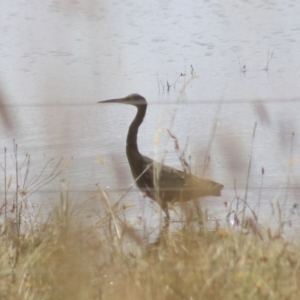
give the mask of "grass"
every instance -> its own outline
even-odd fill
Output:
[[[19,163],[18,148],[14,142],[14,160],[16,164],[14,179],[6,177],[6,149],[4,158],[5,162],[1,166],[4,172],[4,202],[0,212],[4,220],[0,236],[0,299],[30,299],[34,300],[81,299],[167,299],[298,299],[300,287],[300,242],[286,239],[282,233],[286,224],[284,219],[278,218],[278,229],[275,233],[269,228],[263,228],[259,222],[259,209],[251,209],[247,200],[247,186],[243,197],[237,194],[228,207],[228,217],[233,216],[235,225],[221,228],[217,222],[213,228],[206,223],[205,215],[201,215],[201,222],[195,222],[196,218],[182,220],[182,226],[170,231],[162,228],[158,240],[154,243],[150,244],[140,237],[124,217],[125,206],[121,206],[120,199],[113,206],[103,190],[99,187],[94,197],[103,202],[106,212],[103,216],[94,216],[94,226],[83,226],[79,217],[80,209],[71,206],[66,182],[61,180],[61,201],[59,207],[54,207],[47,220],[39,221],[39,213],[33,216],[28,207],[29,196],[60,175],[59,166],[60,162],[47,162],[40,173],[30,180],[30,156],[26,155],[24,160]],[[181,151],[176,137],[170,133],[183,168],[189,173],[189,160],[185,158],[185,152]],[[281,216],[284,210],[278,203],[273,212]],[[251,150],[249,166],[250,173],[252,155]],[[252,214],[245,216],[246,208]],[[253,129],[253,140],[256,133]]]
[[[57,209],[49,221],[35,230],[16,237],[10,229],[1,236],[0,257],[1,274],[0,289],[0,299],[298,299],[300,279],[300,252],[299,246],[279,236],[273,237],[266,235],[262,238],[253,234],[244,234],[222,229],[216,231],[196,230],[192,227],[162,236],[158,244],[144,245],[131,237],[123,226],[121,238],[113,234],[98,234],[96,228],[82,229],[71,218],[66,221],[66,216]],[[139,251],[127,251],[125,245],[129,242],[134,249]]]
[[[300,286],[300,245],[266,229],[254,230],[257,220],[248,219],[243,226],[244,231],[217,227],[213,230],[208,230],[205,223],[201,225],[191,222],[182,228],[172,232],[161,232],[159,241],[149,245],[136,235],[134,230],[121,219],[122,211],[115,206],[110,206],[108,197],[99,189],[98,198],[105,202],[107,209],[107,215],[97,221],[95,226],[83,227],[78,220],[75,209],[71,209],[66,191],[59,207],[54,208],[47,222],[26,223],[31,224],[19,232],[16,226],[16,220],[26,221],[27,213],[23,215],[24,210],[19,209],[17,219],[8,218],[2,227],[0,239],[0,299],[6,299],[219,299],[297,299]]]

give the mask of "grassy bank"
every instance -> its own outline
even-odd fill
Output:
[[[150,245],[143,244],[124,224],[119,227],[121,235],[114,234],[115,230],[99,232],[96,227],[82,229],[71,216],[67,216],[62,210],[56,209],[47,223],[36,226],[21,234],[17,233],[13,221],[9,220],[3,225],[0,246],[0,262],[1,270],[0,299],[177,299],[298,299],[300,287],[300,246],[277,235],[268,234],[263,231],[259,235],[252,232],[247,234],[223,229],[208,231],[203,228],[190,227],[176,232],[162,232],[158,243]],[[111,226],[114,220],[107,218],[107,227]],[[103,221],[100,226],[105,229]]]
[[[285,238],[282,233],[284,222],[279,218],[278,230],[274,232],[269,228],[262,228],[255,212],[249,208],[252,215],[245,217],[244,210],[247,203],[242,199],[237,198],[240,203],[234,209],[229,206],[228,216],[232,216],[238,226],[221,228],[217,222],[215,228],[210,227],[209,231],[204,217],[200,222],[182,220],[183,227],[171,230],[162,229],[157,242],[150,244],[141,238],[123,217],[125,207],[110,206],[110,200],[101,189],[94,196],[104,203],[106,210],[102,217],[94,217],[93,225],[83,226],[79,211],[70,205],[67,183],[62,179],[61,183],[60,206],[52,209],[47,220],[39,221],[39,215],[33,215],[29,208],[29,196],[60,175],[59,166],[60,162],[54,163],[48,174],[43,172],[53,161],[47,162],[41,173],[29,180],[30,155],[26,155],[24,161],[15,167],[14,180],[6,176],[6,158],[2,167],[5,177],[3,193],[4,201],[0,211],[4,223],[1,227],[0,242],[0,299],[30,299],[35,300],[56,299],[192,299],[298,299],[300,287],[300,243]],[[18,161],[17,145],[14,144],[15,161]],[[278,205],[277,211],[281,216],[281,210]]]

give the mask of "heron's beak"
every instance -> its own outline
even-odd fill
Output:
[[[96,102],[98,103],[120,103],[127,104],[128,100],[127,98],[119,98],[117,99],[112,99],[100,101]]]
[[[147,103],[144,97],[143,97],[138,94],[131,94],[127,96],[122,98],[105,100],[104,101],[100,101],[97,103],[119,103],[123,104],[132,105],[138,107],[141,105],[147,106]]]

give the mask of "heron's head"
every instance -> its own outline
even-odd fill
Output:
[[[97,102],[100,103],[117,103],[133,105],[137,107],[141,106],[142,105],[147,105],[146,99],[142,96],[138,94],[131,94],[123,98],[113,99],[101,101]]]

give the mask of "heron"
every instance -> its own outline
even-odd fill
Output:
[[[118,103],[136,106],[137,110],[136,116],[129,127],[126,144],[126,152],[132,175],[138,188],[147,196],[158,203],[165,213],[168,223],[170,219],[168,207],[168,203],[183,202],[206,196],[221,196],[221,192],[223,185],[208,179],[201,179],[191,174],[168,166],[153,160],[146,156],[142,155],[139,151],[137,143],[137,137],[139,128],[143,121],[147,110],[147,102],[145,98],[138,94],[131,94],[123,98],[100,101],[97,103]]]

